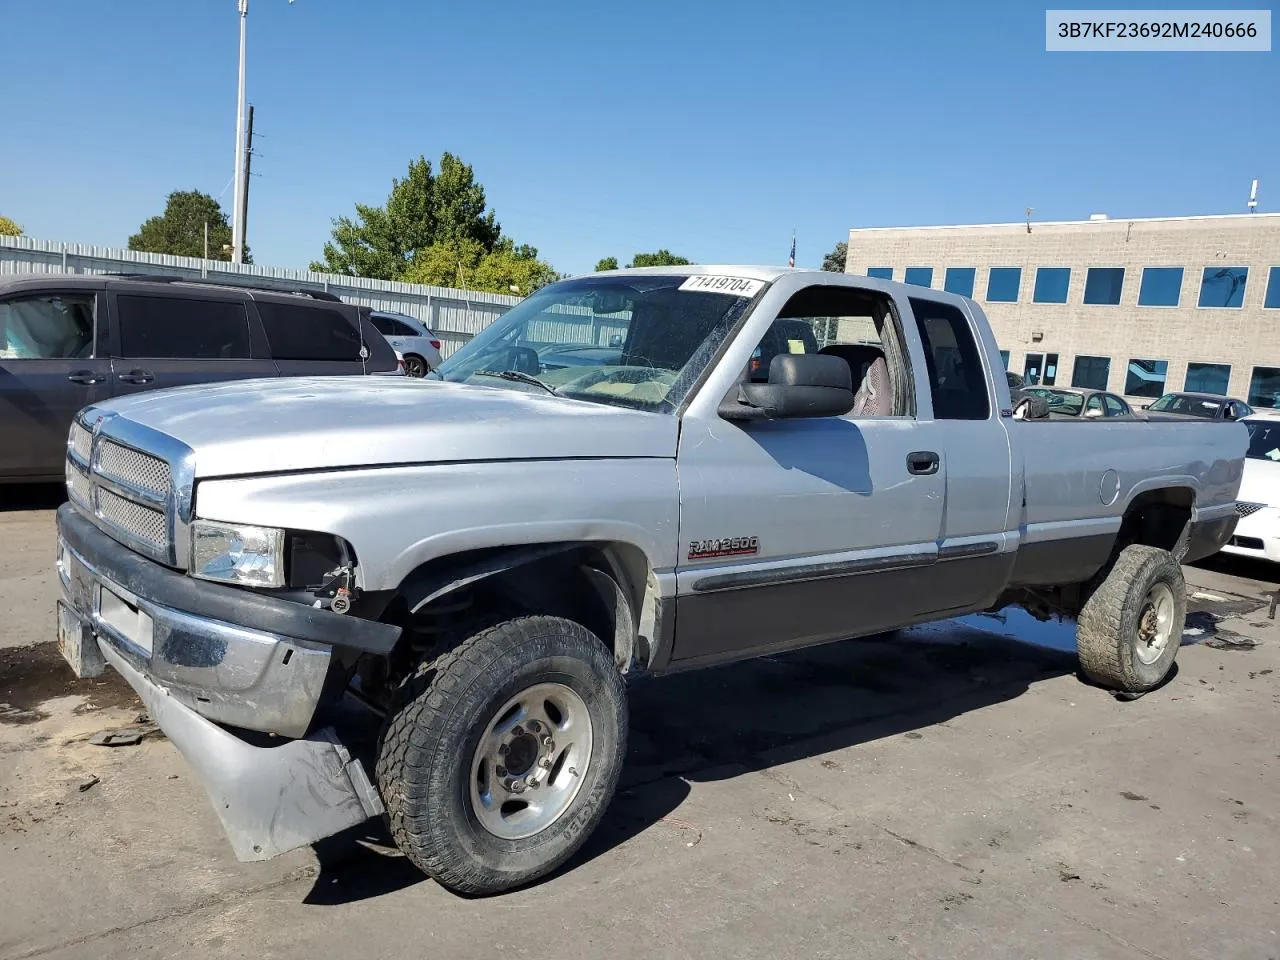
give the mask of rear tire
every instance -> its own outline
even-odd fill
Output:
[[[1147,692],[1163,682],[1172,668],[1184,631],[1186,610],[1185,583],[1180,565],[1169,551],[1143,545],[1126,546],[1082,608],[1077,625],[1078,657],[1082,672],[1090,681],[1114,690],[1133,693]]]
[[[422,357],[415,355],[404,355],[405,375],[410,377],[419,378],[425,377],[429,369],[425,361]]]
[[[475,634],[436,660],[424,662],[401,686],[389,710],[379,745],[376,774],[393,839],[408,859],[443,886],[466,894],[491,894],[521,886],[548,874],[571,857],[597,826],[616,788],[626,748],[628,702],[611,651],[584,626],[558,617],[532,616],[507,621]]]

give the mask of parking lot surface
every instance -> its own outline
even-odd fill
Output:
[[[1193,597],[1178,673],[1167,686],[1127,703],[1076,679],[1070,624],[1038,623],[1021,614],[977,617],[640,684],[632,690],[632,738],[623,787],[600,830],[565,870],[534,887],[492,899],[462,899],[434,886],[397,855],[378,823],[263,864],[237,864],[209,806],[173,747],[148,727],[139,702],[111,672],[96,681],[74,682],[54,649],[53,491],[0,489],[0,856],[0,958],[302,957],[679,957],[1280,958],[1280,632],[1266,614],[1271,570],[1216,561],[1187,571]],[[94,746],[94,733],[139,728],[144,739],[130,746]]]

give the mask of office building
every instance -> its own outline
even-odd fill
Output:
[[[845,271],[949,290],[976,299],[988,316],[1008,368],[1038,383],[1108,389],[1139,402],[1171,391],[1194,390],[1237,396],[1258,407],[1280,407],[1280,214],[1121,219],[1096,214],[1085,221],[851,229]]]

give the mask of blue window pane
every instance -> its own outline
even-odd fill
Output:
[[[1225,396],[1228,391],[1231,366],[1226,364],[1204,363],[1191,362],[1188,366],[1184,389],[1193,392],[1211,393]]]
[[[1143,271],[1138,301],[1140,306],[1177,307],[1180,301],[1180,292],[1184,274],[1183,267],[1146,267]]]
[[[1249,268],[1242,267],[1205,267],[1203,274],[1198,306],[1220,308],[1237,308],[1242,307]]]
[[[1269,271],[1269,277],[1264,304],[1264,308],[1276,309],[1280,309],[1280,266],[1272,266]]]
[[[933,270],[931,267],[908,267],[905,271],[905,283],[927,287],[931,287]]]
[[[1116,305],[1120,303],[1125,271],[1121,268],[1094,267],[1087,270],[1083,303],[1095,305]]]
[[[1130,396],[1158,398],[1164,394],[1167,371],[1167,360],[1130,359],[1128,366],[1124,393]]]
[[[1093,356],[1077,356],[1075,359],[1071,383],[1072,387],[1078,387],[1102,390],[1107,389],[1109,370],[1110,358]]]
[[[986,299],[990,302],[1017,302],[1019,291],[1021,275],[1021,267],[991,267],[989,273],[988,285]]]
[[[972,298],[974,292],[976,272],[975,268],[954,267],[946,269],[944,279],[944,291]]]
[[[1008,369],[1010,357],[1010,351],[1006,350],[999,351],[1002,361],[1002,363],[1006,370]]]
[[[1252,373],[1248,397],[1248,402],[1251,406],[1271,408],[1280,407],[1280,368],[1264,367],[1254,367]]]
[[[1041,267],[1037,270],[1033,294],[1033,301],[1037,303],[1053,303],[1066,304],[1071,271],[1066,267]]]
[[[872,278],[887,280],[893,280],[893,267],[872,267],[867,270],[867,275]]]

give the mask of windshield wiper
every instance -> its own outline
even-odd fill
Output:
[[[473,375],[487,376],[512,381],[528,383],[541,387],[552,395],[557,395],[554,387],[531,375],[520,371],[508,370],[497,371],[491,370],[478,370]]]

